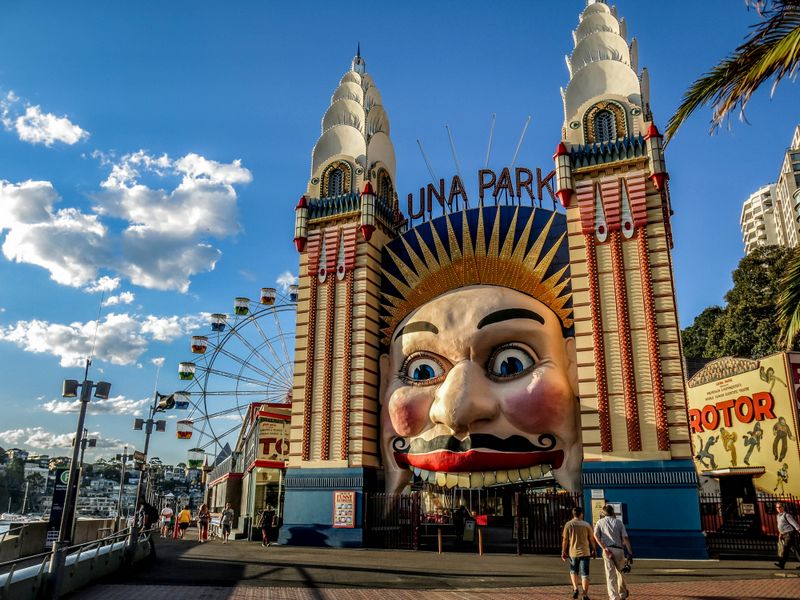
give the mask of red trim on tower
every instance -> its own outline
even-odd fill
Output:
[[[649,358],[657,436],[658,450],[667,452],[670,448],[668,421],[663,383],[663,377],[659,346],[658,332],[653,291],[651,267],[649,257],[649,251],[647,229],[643,228],[638,231],[637,240],[640,266]]]
[[[307,329],[307,349],[305,365],[303,414],[303,433],[301,457],[304,462],[310,460],[311,419],[312,415],[313,381],[315,358],[315,342],[317,307],[317,295],[318,279],[315,273],[309,277],[310,286],[308,322]]]
[[[285,461],[274,461],[263,459],[256,459],[249,464],[245,472],[251,472],[255,468],[269,468],[282,469],[286,467]]]
[[[624,404],[629,451],[641,451],[642,447],[640,430],[631,334],[627,302],[628,298],[624,267],[624,261],[620,231],[612,231],[611,236],[611,258],[615,292],[617,324],[622,372]]]
[[[601,452],[611,452],[613,448],[608,397],[608,388],[605,361],[605,350],[603,332],[602,316],[595,245],[595,238],[593,229],[584,235],[592,321],[593,351],[597,392],[598,413],[600,430]]]
[[[362,192],[362,195],[375,195],[372,187],[370,181],[366,181]]]
[[[569,189],[564,189],[556,191],[556,195],[563,207],[568,208],[571,202],[573,192]]]
[[[358,228],[356,224],[350,224],[342,228],[342,232],[344,249],[344,267],[346,272],[350,272],[355,268],[355,264],[357,245],[357,234]]]
[[[324,365],[322,403],[322,423],[320,456],[320,460],[330,460],[331,417],[333,374],[334,337],[335,325],[335,294],[337,278],[333,276],[327,279],[325,337]],[[328,236],[326,231],[326,246],[331,242],[338,250],[338,229],[336,229],[333,236]]]
[[[340,459],[346,461],[349,457],[351,393],[351,370],[353,303],[354,289],[354,274],[353,270],[348,270],[346,276],[345,326],[343,344],[343,367],[341,410],[342,414]]]
[[[335,273],[335,269],[339,250],[339,234],[340,232],[338,228],[331,228],[324,231],[325,241],[325,251],[324,264],[327,274],[331,276]]]
[[[654,123],[655,122],[651,122],[648,128],[648,130],[646,134],[644,139],[646,140],[652,137],[662,137]]]

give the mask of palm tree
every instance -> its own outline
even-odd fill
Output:
[[[686,92],[680,105],[668,123],[665,136],[668,142],[691,114],[700,107],[710,104],[712,108],[711,133],[721,124],[737,106],[742,114],[753,93],[765,82],[774,78],[773,89],[785,77],[795,77],[800,63],[800,0],[745,0],[746,5],[754,7],[763,18],[752,27],[752,31],[735,51],[694,82]],[[782,279],[782,291],[777,299],[778,316],[781,327],[780,343],[790,350],[800,330],[800,249],[796,249]]]

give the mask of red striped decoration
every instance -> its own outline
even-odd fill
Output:
[[[580,213],[582,233],[586,235],[594,233],[594,225],[595,217],[594,212],[595,206],[594,187],[595,185],[593,180],[584,180],[576,183],[576,194]]]
[[[600,183],[601,199],[605,214],[607,227],[609,232],[619,231],[621,222],[621,205],[620,182],[616,176],[601,178]]]
[[[351,224],[342,228],[342,232],[344,247],[344,267],[346,272],[350,272],[354,269],[355,265],[358,229],[357,224]]]
[[[646,181],[644,172],[638,172],[626,175],[626,179],[628,195],[635,227],[644,227],[647,223],[646,192]]]
[[[320,249],[322,237],[321,233],[318,231],[308,232],[308,239],[306,248],[308,256],[307,271],[308,276],[311,277],[316,278],[320,259]]]

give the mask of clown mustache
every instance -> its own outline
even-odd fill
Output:
[[[516,434],[506,438],[500,438],[491,434],[474,433],[461,440],[453,436],[438,436],[430,440],[416,438],[410,441],[402,437],[396,437],[392,443],[394,451],[400,453],[421,454],[438,451],[465,452],[478,449],[491,451],[521,453],[545,451],[553,449],[556,444],[555,436],[547,433],[539,435],[536,444],[527,438]]]

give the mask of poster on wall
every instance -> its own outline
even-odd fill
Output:
[[[284,421],[272,421],[262,419],[259,424],[259,433],[258,438],[260,447],[258,458],[263,459],[276,461],[288,459],[289,449],[289,442],[288,438],[289,424]]]
[[[789,360],[789,355],[782,353],[766,357],[757,361],[733,358],[724,358],[711,362],[688,381],[688,413],[695,465],[700,474],[719,474],[723,471],[753,475],[753,484],[759,492],[779,495],[800,493],[800,447],[798,439],[797,410],[794,379],[796,369]]]
[[[355,491],[334,491],[333,498],[333,528],[355,528],[355,501],[356,495]]]

